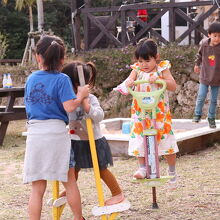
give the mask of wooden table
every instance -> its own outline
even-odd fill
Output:
[[[16,98],[20,97],[24,97],[24,87],[16,87],[12,88],[0,88],[0,98],[3,97],[7,97],[7,102],[6,106],[0,106],[0,120],[1,124],[0,129],[0,145],[2,145],[7,129],[9,122],[15,120],[21,120],[26,119],[26,117],[25,106],[14,106],[14,105]]]

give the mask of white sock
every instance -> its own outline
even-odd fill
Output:
[[[175,165],[169,165],[169,172],[175,173],[176,169],[175,170]]]

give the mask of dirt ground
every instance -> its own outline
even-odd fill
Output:
[[[132,181],[132,175],[138,165],[134,158],[117,158],[114,162],[114,167],[110,168],[117,178],[127,198],[131,204],[131,208],[127,211],[120,213],[116,220],[176,220],[220,220],[220,177],[219,173],[220,167],[220,144],[217,143],[203,151],[190,155],[181,156],[177,160],[178,182],[178,187],[175,191],[170,191],[167,184],[157,188],[157,198],[159,209],[151,209],[152,200],[151,189],[144,184]],[[27,206],[30,189],[30,185],[22,185],[22,171],[25,146],[25,138],[21,136],[21,132],[25,130],[23,121],[16,123],[11,123],[4,144],[0,149],[0,220],[27,220]],[[84,170],[80,174],[78,182],[82,199],[83,214],[87,220],[91,220],[102,219],[93,217],[90,210],[98,203],[93,171]],[[45,195],[42,216],[42,220],[52,220],[52,215],[51,208],[46,205],[46,201],[51,197],[51,183],[48,183],[48,189]],[[73,220],[72,214],[68,206],[66,206],[63,214],[60,220]],[[162,175],[166,175],[167,164],[164,159],[160,161]],[[108,189],[103,184],[105,197],[106,199],[110,196]]]

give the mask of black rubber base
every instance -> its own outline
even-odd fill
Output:
[[[159,209],[159,207],[157,203],[153,203],[152,205],[152,209]]]

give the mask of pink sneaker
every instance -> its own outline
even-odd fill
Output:
[[[137,179],[144,179],[146,176],[146,168],[141,167],[134,173],[133,177]]]

